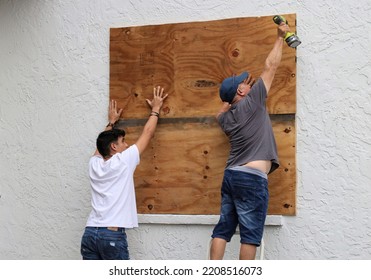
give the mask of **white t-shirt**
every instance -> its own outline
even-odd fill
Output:
[[[129,228],[138,227],[138,222],[133,175],[136,167],[140,163],[139,150],[135,144],[121,153],[116,154],[106,161],[100,156],[93,156],[89,162],[89,174],[91,185],[92,198],[91,203],[93,208],[88,218],[86,226],[101,227],[120,227]]]

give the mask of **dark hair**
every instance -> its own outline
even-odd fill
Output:
[[[124,137],[125,135],[125,131],[121,129],[111,129],[113,130],[109,130],[101,132],[98,137],[96,141],[96,145],[99,152],[103,157],[104,158],[108,157],[110,154],[110,144],[114,142],[117,142],[119,137],[120,136]]]

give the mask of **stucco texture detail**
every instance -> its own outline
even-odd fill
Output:
[[[95,148],[95,137],[106,125],[109,94],[109,28],[116,27],[199,21],[290,13],[297,13],[297,31],[302,42],[297,51],[297,216],[283,218],[283,226],[266,226],[265,237],[265,259],[371,259],[371,128],[371,123],[370,2],[366,0],[354,1],[314,1],[214,0],[164,1],[113,0],[107,1],[15,1],[0,1],[0,96],[0,150],[0,259],[80,259],[80,240],[90,208],[90,193],[87,175],[87,163]],[[138,229],[128,230],[131,258],[136,259],[205,259],[212,225],[171,225],[143,224]],[[237,235],[228,246],[226,258],[236,259],[238,255],[239,239]]]

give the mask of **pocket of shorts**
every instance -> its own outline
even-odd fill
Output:
[[[234,199],[244,202],[249,203],[255,203],[256,197],[256,186],[253,184],[236,184],[234,187]]]
[[[101,233],[100,236],[103,239],[109,241],[120,241],[124,239],[126,239],[126,233],[121,232],[117,231],[117,232],[107,230],[107,231]]]

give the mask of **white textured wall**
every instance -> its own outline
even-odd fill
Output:
[[[109,90],[109,28],[113,27],[199,21],[287,13],[297,13],[298,34],[304,43],[298,48],[297,80],[297,216],[283,218],[283,226],[267,227],[265,235],[265,258],[270,259],[371,259],[371,168],[370,31],[370,0],[351,1],[341,0],[322,1],[208,0],[196,1],[168,0],[146,1],[142,0],[80,1],[14,1],[0,0],[0,150],[0,259],[79,259],[80,239],[89,209],[90,194],[87,177],[87,162],[94,149],[95,136],[106,125]],[[205,259],[207,242],[212,229],[212,225],[157,225],[145,224],[138,229],[128,231],[131,255],[135,259]],[[236,258],[237,239],[230,244],[227,258]]]

